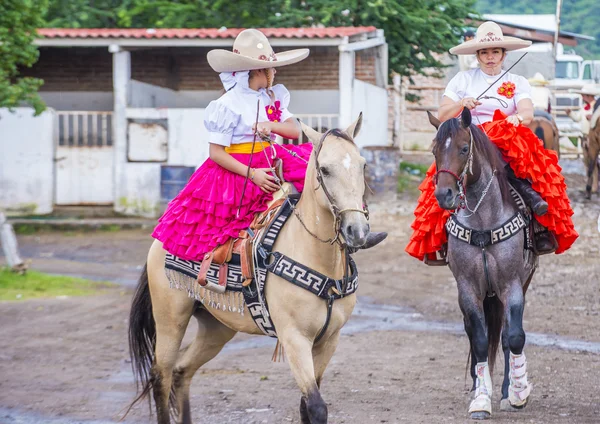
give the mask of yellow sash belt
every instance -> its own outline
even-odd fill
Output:
[[[251,154],[252,150],[253,142],[245,143],[233,144],[225,148],[225,151],[230,154]],[[254,145],[254,153],[262,152],[265,148],[269,147],[269,142],[263,142],[257,141]]]

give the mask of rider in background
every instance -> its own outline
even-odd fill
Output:
[[[528,80],[531,86],[531,97],[536,116],[542,116],[551,121],[553,120],[551,113],[551,107],[553,99],[552,93],[548,87],[549,83],[541,73],[537,72],[533,77]]]
[[[582,89],[572,91],[575,93],[581,94],[583,103],[584,104],[582,110],[578,111],[573,111],[570,109],[566,109],[566,113],[574,122],[580,122],[581,130],[585,138],[589,135],[590,127],[590,121],[593,114],[600,106],[600,101],[595,97],[600,95],[600,91],[593,84],[583,85]]]
[[[233,44],[233,51],[218,49],[209,51],[206,58],[213,70],[219,73],[226,93],[208,105],[205,111],[204,125],[208,131],[208,140],[198,140],[210,143],[209,158],[197,169],[181,192],[170,202],[151,236],[163,243],[163,249],[184,260],[201,261],[205,254],[228,241],[250,226],[256,214],[265,211],[275,191],[279,189],[271,168],[274,150],[283,163],[283,178],[301,192],[303,188],[307,164],[313,148],[312,143],[284,146],[259,140],[253,142],[256,133],[262,138],[274,140],[276,135],[295,140],[300,136],[300,128],[289,109],[290,93],[282,84],[273,85],[277,67],[295,64],[309,56],[309,49],[298,49],[275,54],[266,36],[256,29],[246,29],[239,34]],[[372,247],[386,237],[387,233],[370,233],[363,248]]]
[[[473,123],[479,126],[499,149],[508,165],[506,169],[507,177],[533,211],[535,219],[553,234],[547,231],[536,234],[536,247],[539,253],[562,253],[570,247],[578,236],[571,219],[572,211],[556,153],[545,149],[539,139],[525,126],[532,121],[534,113],[529,82],[522,76],[502,71],[502,65],[506,57],[506,52],[527,47],[532,42],[513,37],[505,37],[500,27],[495,22],[485,22],[478,28],[474,39],[450,49],[450,53],[461,55],[466,54],[476,54],[479,68],[458,73],[448,84],[438,111],[439,119],[443,121],[457,117],[466,106],[472,113]],[[422,193],[415,211],[416,218],[412,225],[414,231],[406,250],[411,255],[422,260],[425,256],[432,260],[436,260],[436,254],[448,240],[444,226],[449,213],[440,208],[434,196],[434,177],[436,170],[434,162],[420,188]]]
[[[467,54],[458,56],[459,70],[464,71],[477,68],[478,64],[476,55],[472,54]],[[475,33],[471,30],[467,30],[464,34],[464,41],[466,42],[474,39]]]

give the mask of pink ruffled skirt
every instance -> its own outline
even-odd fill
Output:
[[[185,260],[199,260],[208,252],[232,238],[237,237],[240,231],[248,228],[256,214],[266,210],[268,202],[272,199],[272,194],[264,192],[249,179],[241,205],[239,217],[236,216],[242,195],[245,177],[229,171],[208,158],[191,177],[184,189],[171,201],[153,232],[152,236],[163,243],[163,249]],[[311,142],[297,146],[289,145],[283,146],[275,145],[277,156],[283,160],[283,173],[286,181],[291,183],[301,192],[303,188],[307,165],[302,159],[308,161],[313,147]],[[255,168],[269,168],[266,155],[260,152],[254,153],[251,166]],[[231,154],[235,159],[248,166],[250,159],[250,154]],[[297,153],[300,158],[292,156],[287,150]],[[271,157],[271,147],[264,150]]]

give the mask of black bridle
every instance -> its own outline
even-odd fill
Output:
[[[434,183],[437,185],[440,173],[445,173],[449,174],[454,177],[457,183],[459,191],[459,205],[457,209],[466,209],[466,203],[465,201],[466,197],[466,187],[464,181],[467,173],[473,174],[472,167],[473,167],[474,153],[473,143],[474,143],[472,130],[468,128],[466,129],[470,136],[469,150],[468,157],[463,167],[462,171],[458,174],[448,169],[439,169],[434,176]]]

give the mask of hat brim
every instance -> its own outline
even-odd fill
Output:
[[[572,93],[583,95],[598,96],[600,95],[600,90],[589,91],[585,90],[570,90],[571,94]]]
[[[292,64],[297,63],[305,59],[309,54],[309,49],[298,49],[277,53],[276,54],[277,61],[268,61],[256,59],[226,50],[216,49],[208,52],[207,59],[212,69],[217,72],[236,72],[279,67]]]
[[[516,50],[528,47],[532,44],[532,41],[527,40],[523,40],[519,38],[505,36],[503,41],[478,42],[474,40],[470,40],[452,48],[448,51],[452,54],[460,55],[465,54],[474,54],[479,50],[489,48],[502,48],[508,51]]]
[[[545,80],[533,79],[529,79],[528,82],[532,85],[545,86],[550,84],[550,82]]]

